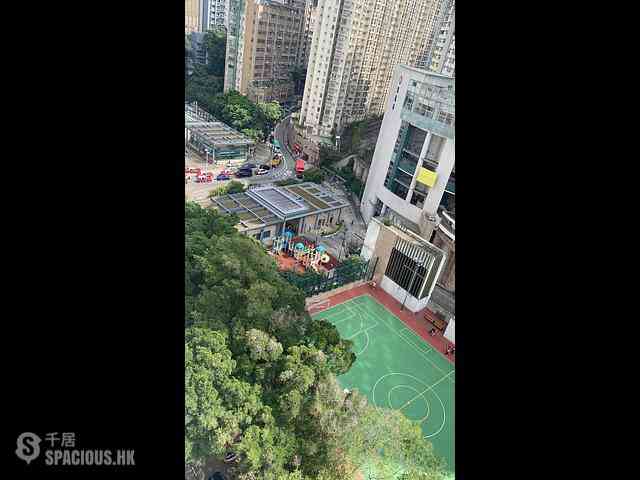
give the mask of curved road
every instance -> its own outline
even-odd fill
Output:
[[[262,184],[269,183],[294,177],[295,173],[295,158],[293,152],[289,150],[286,140],[286,134],[291,119],[289,114],[280,121],[276,126],[274,130],[274,137],[280,142],[284,159],[279,166],[271,170],[269,173],[262,176],[254,176],[247,180],[249,184]],[[264,148],[268,148],[268,144],[260,146]]]

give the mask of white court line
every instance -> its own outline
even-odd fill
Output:
[[[333,322],[331,322],[335,325],[336,325],[343,322],[347,320],[351,320],[356,317],[352,315],[353,316],[348,316],[340,319]]]
[[[330,318],[344,314],[344,310],[339,311],[333,312],[325,316],[321,317],[321,319],[325,319]],[[319,312],[314,315],[318,316],[323,313],[327,312],[330,310],[339,306],[343,306],[342,303],[341,305],[337,305],[333,307],[328,308],[321,312]]]
[[[404,339],[409,343],[410,343],[418,350],[425,354],[426,354],[434,350],[430,344],[426,343],[427,350],[426,351],[409,341],[404,335],[400,335],[400,332],[407,331],[411,333],[413,337],[415,337],[419,340],[421,344],[425,344],[425,342],[416,332],[409,328],[401,320],[402,326],[401,330],[396,330],[387,324],[387,326]],[[377,306],[378,304],[381,308],[385,307],[381,305],[373,298],[372,299]],[[385,313],[389,313],[395,317],[395,315],[385,309]]]
[[[401,339],[410,346],[420,355],[426,360],[431,363],[433,367],[444,375],[447,373],[437,366],[431,359],[426,356],[426,354],[434,350],[432,349],[425,351],[418,347],[411,341],[401,334],[384,320],[372,309],[367,312],[374,316],[379,320]],[[347,304],[354,303],[356,309],[359,313],[363,313],[356,307],[369,303],[363,299],[363,301],[357,302],[354,300],[358,300],[364,297],[368,297],[373,301],[375,305],[379,305],[384,308],[380,303],[368,294],[364,294],[364,295],[350,299],[329,309],[325,310],[325,312],[331,309],[340,306],[344,306],[347,311],[352,312],[352,311]],[[399,321],[403,324],[403,328],[410,332],[422,342],[424,341],[417,333],[412,330],[407,328],[401,320]],[[395,316],[394,314],[385,310],[385,312]],[[347,319],[343,319],[334,323],[338,323]],[[455,380],[449,380],[454,384],[455,384]],[[451,371],[452,373],[455,369]]]
[[[388,324],[389,323],[384,322],[386,326],[390,329],[403,340],[410,345],[420,354],[428,361],[439,371],[443,374],[447,373],[440,368],[430,359],[425,355],[430,352],[436,350],[427,343],[426,345],[430,348],[426,351],[417,346],[403,335],[400,334],[400,332],[405,330],[411,333],[413,337],[417,338],[420,344],[424,344],[425,340],[420,337],[416,332],[409,328],[399,319],[403,325],[401,330],[397,330]],[[375,298],[371,297],[374,302],[384,308],[384,306],[380,305]],[[389,313],[398,319],[393,313],[388,311],[385,308],[385,313]],[[456,381],[451,380],[452,384]],[[380,318],[380,316],[376,314],[377,317]],[[448,373],[455,371],[454,369]]]
[[[448,374],[440,368],[430,359],[425,354],[429,352],[425,352],[417,347],[403,336],[395,329],[390,326],[387,322],[374,312],[369,312],[383,323],[394,333],[400,338],[413,348],[420,355],[426,360],[433,365],[435,369],[442,373],[444,375]],[[455,371],[455,369],[448,372],[451,373]],[[450,381],[455,384],[455,381],[451,380]]]
[[[394,390],[400,388],[404,388],[412,390],[417,394],[421,394],[418,390],[413,387],[409,385],[396,385],[390,389],[387,395],[388,404],[390,409],[394,409],[391,399],[391,395]],[[430,404],[426,398],[424,398],[427,407],[425,416],[418,420],[415,420],[419,423],[423,423],[429,416],[430,412]],[[405,407],[400,407],[403,408]]]
[[[360,329],[362,329],[364,328],[363,321],[363,317],[361,312],[359,312],[356,310],[354,316],[357,316],[360,320]],[[350,306],[345,305],[345,309],[351,314],[353,314],[354,312],[348,307]]]
[[[365,328],[346,338],[347,340],[351,340],[353,338],[362,333],[366,333],[367,331],[377,327],[378,325],[379,324],[375,324],[375,325]]]
[[[405,331],[410,333],[413,337],[418,336],[416,337],[420,340],[420,344],[424,344],[425,340],[418,335],[417,336],[416,332],[411,329],[407,327],[404,327],[398,331],[403,332]],[[419,345],[415,345],[417,349],[418,349],[426,354],[434,350],[434,349],[431,345],[427,343],[425,346],[429,349],[426,350],[422,349]]]
[[[366,338],[367,339],[364,347],[360,352],[356,353],[357,358],[358,357],[361,357],[368,347],[370,342],[370,338],[367,331],[364,331]]]
[[[400,411],[410,404],[418,398],[422,396],[428,391],[432,389],[446,378],[450,376],[455,371],[451,371],[446,375],[440,378],[440,379],[420,393],[415,397],[407,402],[401,407],[399,409]]]
[[[405,376],[414,380],[421,384],[426,385],[426,383],[413,375],[399,372],[392,372],[384,375],[377,380],[373,387],[371,391],[372,397],[372,403],[378,408],[375,398],[375,392],[378,385],[381,381],[390,376],[398,375]],[[434,395],[441,405],[443,413],[443,418],[442,423],[438,430],[434,433],[428,435],[424,435],[424,438],[429,438],[433,437],[437,435],[443,430],[446,423],[446,411],[442,400],[436,391],[432,391],[433,395]],[[450,375],[453,371],[449,373]]]
[[[354,298],[358,298],[360,297],[356,297],[335,305],[323,311],[322,313],[327,312],[330,310],[340,307],[341,307],[350,302],[351,302],[356,299]]]

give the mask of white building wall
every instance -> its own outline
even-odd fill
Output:
[[[361,256],[367,261],[372,258],[375,248],[378,236],[380,229],[380,224],[376,222],[370,222],[368,226],[363,245],[361,252]]]
[[[389,278],[384,276],[380,284],[381,288],[395,299],[402,304],[404,301],[405,308],[414,313],[426,308],[429,300],[428,296],[421,300],[417,299],[411,295],[407,295],[407,291],[403,289]]]
[[[389,167],[396,141],[401,125],[401,109],[405,99],[410,79],[405,75],[401,82],[402,70],[397,68],[391,80],[392,92],[398,93],[388,96],[385,113],[376,145],[361,204],[361,208],[364,220],[368,223],[373,215],[376,203],[379,198],[387,205],[395,204],[394,210],[399,209],[401,200],[384,187],[384,183]]]
[[[425,81],[429,75],[427,71],[401,66],[397,66],[394,72],[390,87],[391,93],[387,100],[386,109],[364,191],[361,206],[361,211],[365,222],[369,222],[374,213],[377,201],[382,201],[384,205],[415,224],[420,224],[423,214],[432,215],[436,213],[442,199],[449,178],[455,166],[455,140],[446,138],[439,156],[436,171],[437,176],[435,184],[429,190],[422,208],[418,208],[410,203],[411,197],[422,162],[419,162],[413,177],[410,190],[405,200],[390,191],[384,185],[402,122],[402,110],[411,80]],[[432,135],[428,131],[422,150],[421,159],[425,154]]]
[[[451,342],[455,344],[455,317],[452,317],[449,322],[444,334],[444,337]]]

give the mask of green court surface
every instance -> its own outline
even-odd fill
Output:
[[[454,407],[455,389],[455,368],[450,362],[393,314],[368,294],[351,299],[317,314],[312,318],[327,320],[335,325],[343,338],[352,340],[357,359],[350,371],[339,377],[340,384],[346,389],[357,389],[368,397],[369,401],[378,406],[401,410],[409,419],[420,422],[425,438],[433,443],[435,451],[446,459],[449,471],[454,471],[455,460],[454,449],[455,411]]]

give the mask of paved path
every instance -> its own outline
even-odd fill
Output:
[[[268,173],[262,176],[254,176],[247,180],[251,184],[258,184],[271,183],[276,181],[285,180],[294,176],[295,162],[295,157],[293,153],[289,148],[286,141],[286,134],[290,120],[290,115],[281,120],[276,126],[274,130],[274,137],[280,142],[284,159],[279,166],[275,167]],[[273,154],[268,144],[257,144],[255,154],[256,164],[265,163],[271,160]]]

